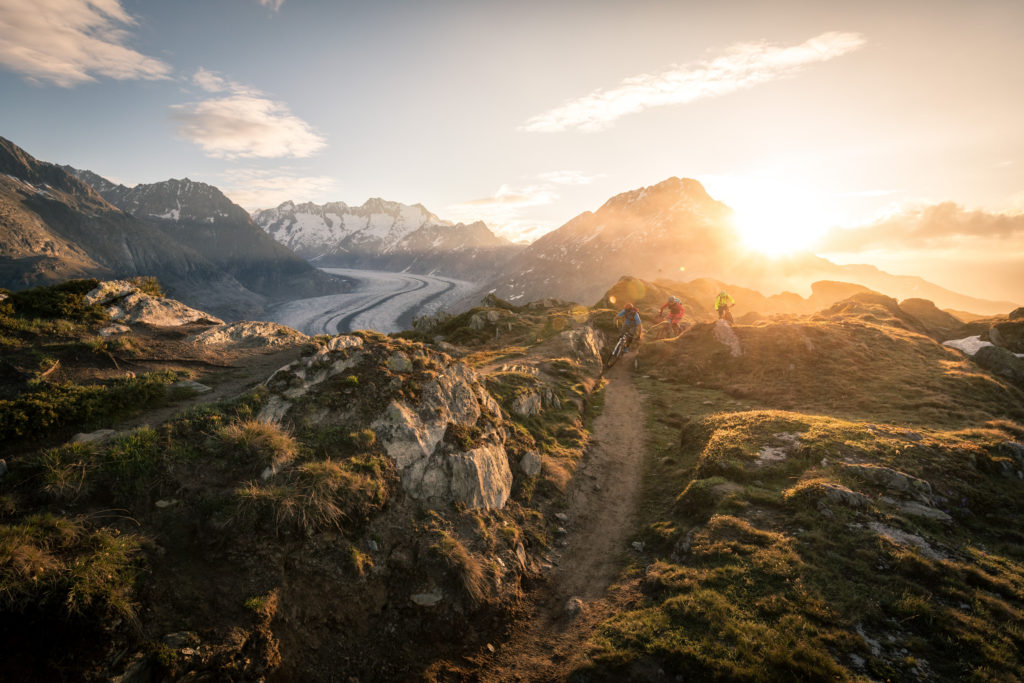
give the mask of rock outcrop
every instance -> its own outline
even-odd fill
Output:
[[[98,304],[104,306],[111,319],[126,324],[140,323],[165,327],[178,326],[194,323],[223,324],[222,320],[202,311],[194,309],[176,300],[152,296],[143,292],[131,282],[123,280],[103,281],[85,296],[85,302],[90,305]]]
[[[290,346],[302,343],[309,339],[305,334],[286,326],[271,322],[255,321],[241,321],[213,327],[194,336],[189,340],[198,345],[211,346],[229,346],[237,348],[272,348]]]
[[[259,419],[281,421],[303,428],[330,426],[359,430],[369,424],[383,450],[394,461],[407,495],[436,508],[457,502],[471,508],[502,508],[511,492],[513,477],[505,448],[501,409],[481,383],[478,374],[469,366],[423,346],[345,335],[333,338],[313,353],[277,371],[267,382],[271,395]]]

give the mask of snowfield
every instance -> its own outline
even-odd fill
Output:
[[[356,282],[356,290],[348,293],[294,300],[275,306],[266,313],[265,319],[282,324],[310,335],[344,333],[359,329],[367,329],[388,333],[408,328],[413,318],[421,315],[434,313],[464,297],[478,287],[475,283],[443,277],[390,272],[335,268],[321,268],[325,272],[340,275]]]

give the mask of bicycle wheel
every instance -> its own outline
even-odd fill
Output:
[[[625,347],[625,341],[623,337],[620,337],[606,362],[606,367],[611,368],[617,361],[622,354]]]

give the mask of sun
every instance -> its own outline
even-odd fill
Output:
[[[775,182],[758,181],[744,184],[734,195],[724,200],[734,211],[734,224],[746,247],[774,256],[779,256],[810,249],[830,225],[828,213],[815,198],[815,194],[807,191],[803,187]]]

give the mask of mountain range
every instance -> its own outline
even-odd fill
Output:
[[[480,221],[468,224],[443,221],[420,204],[407,205],[374,197],[360,206],[351,206],[341,201],[322,204],[285,202],[274,208],[254,212],[253,218],[270,236],[299,255],[318,265],[444,275],[471,281],[483,280],[524,248],[494,234]]]
[[[250,290],[270,299],[313,297],[340,291],[338,280],[322,272],[271,238],[256,225],[246,210],[230,201],[217,187],[185,178],[128,187],[110,182],[94,173],[65,166],[65,170],[91,185],[105,199],[117,208],[152,225],[172,239],[184,245],[200,245],[204,257]]]
[[[81,277],[118,278],[146,275],[156,276],[169,294],[226,318],[256,317],[275,300],[345,291],[348,282],[321,272],[270,239],[251,221],[244,209],[233,204],[216,188],[200,183],[173,180],[128,188],[110,182],[95,174],[37,160],[9,140],[0,139],[0,286],[16,289]]]
[[[809,291],[816,281],[840,281],[860,285],[900,299],[917,298],[933,300],[939,307],[988,315],[1008,312],[1017,306],[1009,301],[992,301],[959,294],[918,277],[893,275],[868,265],[839,265],[809,253],[774,259],[744,248],[732,222],[732,210],[710,197],[698,180],[674,177],[657,184],[616,195],[594,212],[585,212],[527,246],[491,275],[481,290],[519,304],[545,297],[557,297],[591,304],[620,276],[679,282],[696,278],[710,278],[761,292]]]
[[[965,296],[916,277],[892,275],[869,265],[838,265],[809,253],[774,259],[743,248],[728,206],[710,197],[698,180],[678,178],[615,195],[594,212],[584,212],[526,247],[496,236],[483,222],[454,223],[441,219],[423,207],[374,198],[359,206],[286,202],[251,215],[213,186],[186,178],[126,187],[88,171],[38,161],[11,142],[0,137],[0,286],[14,289],[76,277],[120,277],[154,274],[172,296],[226,318],[257,317],[272,303],[346,291],[348,283],[315,267],[344,267],[441,275],[476,282],[480,287],[457,307],[468,308],[487,292],[516,303],[551,297],[592,304],[620,276],[679,283],[701,278],[779,296],[762,298],[766,304],[783,302],[787,292],[809,292],[816,281],[850,282],[901,299],[924,298],[954,312],[989,315],[1011,311],[1017,304]],[[788,312],[786,306],[758,313]]]

